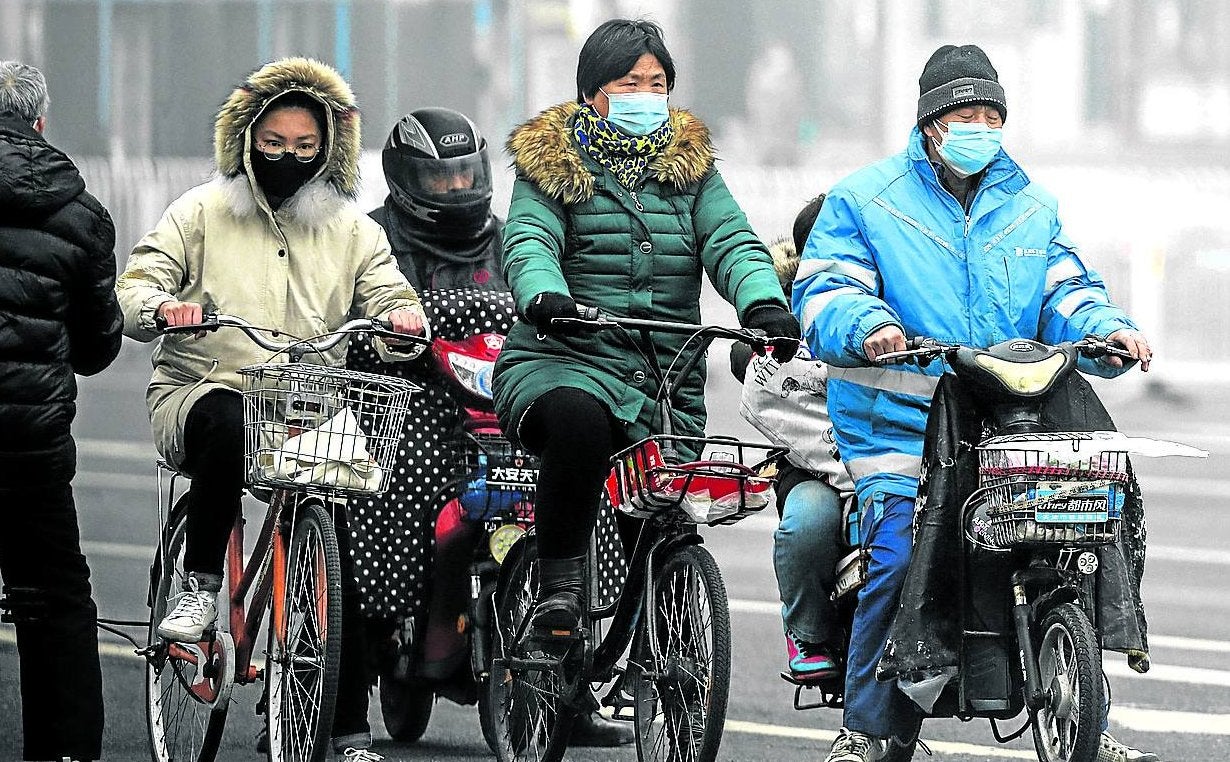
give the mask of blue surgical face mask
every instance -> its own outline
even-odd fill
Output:
[[[941,134],[942,140],[932,140],[937,151],[946,166],[961,179],[979,172],[987,166],[999,151],[1002,143],[1002,130],[979,123],[951,122],[946,125],[947,131],[942,130],[939,122],[934,122],[934,128]]]
[[[609,106],[606,120],[625,133],[636,136],[646,135],[658,129],[668,120],[668,97],[665,93],[646,92],[637,92],[608,94],[599,88],[608,97]]]

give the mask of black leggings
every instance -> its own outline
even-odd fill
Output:
[[[187,495],[188,519],[184,556],[184,570],[221,575],[227,542],[236,517],[240,512],[244,478],[243,455],[244,450],[242,397],[236,392],[217,390],[206,394],[193,405],[186,418],[184,433],[184,448],[187,454],[182,469],[193,478]]]
[[[216,390],[206,394],[192,406],[185,423],[184,444],[187,455],[182,469],[193,478],[188,494],[188,519],[184,557],[185,571],[220,574],[231,529],[240,510],[244,478],[243,455],[243,409],[241,396],[235,392]],[[333,737],[367,732],[367,689],[369,682],[365,668],[365,641],[360,597],[350,552],[349,534],[344,517],[339,516],[337,531],[341,553],[343,637],[339,682],[339,699],[334,722]]]
[[[607,408],[588,393],[574,388],[563,387],[546,392],[534,401],[524,416],[519,429],[519,437],[524,445],[541,458],[537,495],[534,502],[539,557],[551,559],[571,558],[585,554],[597,519],[601,492],[609,467],[609,458],[616,448],[616,424]]]

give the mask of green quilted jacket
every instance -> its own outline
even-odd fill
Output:
[[[517,175],[505,230],[505,274],[521,314],[536,293],[553,292],[570,295],[577,302],[619,316],[698,323],[702,268],[720,294],[734,305],[741,321],[751,306],[769,302],[786,306],[770,257],[717,172],[709,132],[700,120],[680,108],[669,112],[676,137],[653,160],[634,195],[575,144],[571,129],[578,104],[568,102],[548,109],[513,132],[507,144]],[[624,426],[629,443],[662,430],[654,400],[657,388],[653,373],[629,336],[616,329],[564,337],[542,336],[524,320],[512,328],[497,363],[494,378],[495,405],[505,431],[516,438],[524,412],[543,392],[560,387],[579,388],[599,399]],[[676,394],[675,434],[700,435],[704,432],[704,363],[699,364]],[[653,336],[659,364],[664,371],[685,338],[658,333]]]

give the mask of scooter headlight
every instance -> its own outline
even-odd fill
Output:
[[[489,537],[489,549],[493,558],[498,564],[502,564],[513,545],[525,532],[524,528],[515,524],[505,524],[498,527]]]
[[[453,375],[466,390],[475,395],[487,399],[492,399],[492,388],[491,381],[494,365],[493,361],[484,360],[453,352],[448,352],[447,357],[449,367]]]
[[[990,372],[1009,389],[1020,394],[1035,394],[1045,389],[1062,369],[1067,361],[1064,355],[1056,353],[1036,362],[1010,362],[988,354],[978,354],[975,358],[975,362]]]

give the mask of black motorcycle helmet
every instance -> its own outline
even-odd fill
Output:
[[[424,108],[412,112],[403,117],[393,129],[382,152],[383,170],[393,201],[414,219],[440,228],[442,232],[465,233],[483,229],[489,216],[492,193],[491,173],[486,141],[472,121],[461,113],[445,108]]]

